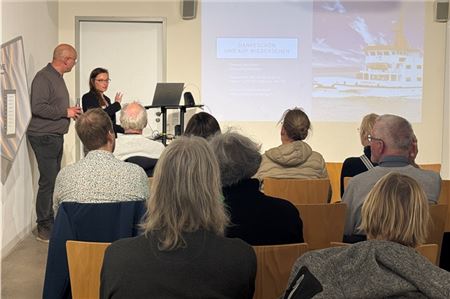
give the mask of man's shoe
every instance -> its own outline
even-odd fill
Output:
[[[38,224],[37,235],[36,240],[37,238],[37,240],[45,243],[49,243],[49,241],[51,234],[51,228],[47,226],[39,226]]]

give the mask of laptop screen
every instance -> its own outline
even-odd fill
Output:
[[[179,106],[180,104],[180,100],[184,87],[184,83],[157,83],[153,99],[152,106],[158,107]]]

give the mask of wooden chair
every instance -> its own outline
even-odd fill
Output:
[[[440,173],[441,168],[441,164],[419,164],[419,166],[421,169],[434,171],[435,172]]]
[[[99,298],[100,282],[100,274],[104,256],[105,250],[111,243],[90,242],[72,241],[70,240],[66,242],[66,246],[71,286],[72,298],[76,299],[79,298],[88,298],[92,299]]]
[[[285,199],[295,204],[302,204],[325,203],[327,202],[329,194],[330,183],[329,179],[286,179],[264,178],[264,192],[266,195]]]
[[[300,216],[303,222],[303,236],[305,241],[308,245],[308,249],[312,250],[326,248],[330,246],[330,242],[341,242],[343,239],[344,227],[345,223],[347,206],[343,203],[335,203],[333,204],[316,204],[296,205],[296,208],[299,210]]]
[[[332,190],[332,195],[331,202],[339,202],[341,198],[340,195],[340,177],[343,163],[333,162],[326,162],[326,166],[331,186]]]
[[[296,244],[279,245],[261,246],[253,246],[257,259],[257,271],[255,285],[255,290],[254,299],[269,299],[278,298],[282,296],[287,286],[288,281],[293,265],[298,258],[306,252],[308,251],[308,245],[305,243],[300,243]]]
[[[428,236],[426,240],[426,244],[437,244],[439,248],[438,253],[438,263],[439,261],[440,252],[442,245],[443,235],[444,233],[446,221],[448,205],[444,204],[430,204],[429,208],[430,216],[430,221],[428,227]]]
[[[436,244],[423,244],[418,246],[417,245],[416,249],[419,253],[425,257],[432,263],[435,265],[438,265],[438,258],[439,246]]]
[[[441,190],[438,202],[440,204],[447,204],[448,206],[447,210],[446,219],[445,232],[450,232],[450,180],[442,180],[441,183]]]
[[[437,266],[438,256],[438,252],[439,248],[437,244],[423,244],[416,247],[416,251],[425,257],[432,263]],[[341,242],[331,242],[330,245],[331,247],[335,247],[348,246],[353,244],[351,244]]]

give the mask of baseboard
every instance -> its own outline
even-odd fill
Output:
[[[31,226],[28,225],[20,232],[7,244],[3,246],[3,244],[2,243],[1,255],[2,259],[6,258],[20,242],[26,238],[36,227],[36,224],[35,224]]]

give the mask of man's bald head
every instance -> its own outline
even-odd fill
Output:
[[[53,60],[63,60],[66,58],[75,58],[76,60],[77,54],[75,48],[68,44],[60,44],[54,49],[53,56]]]
[[[62,75],[65,73],[70,72],[76,63],[77,61],[77,53],[75,49],[71,45],[67,44],[60,44],[54,49],[52,62],[52,66]]]

